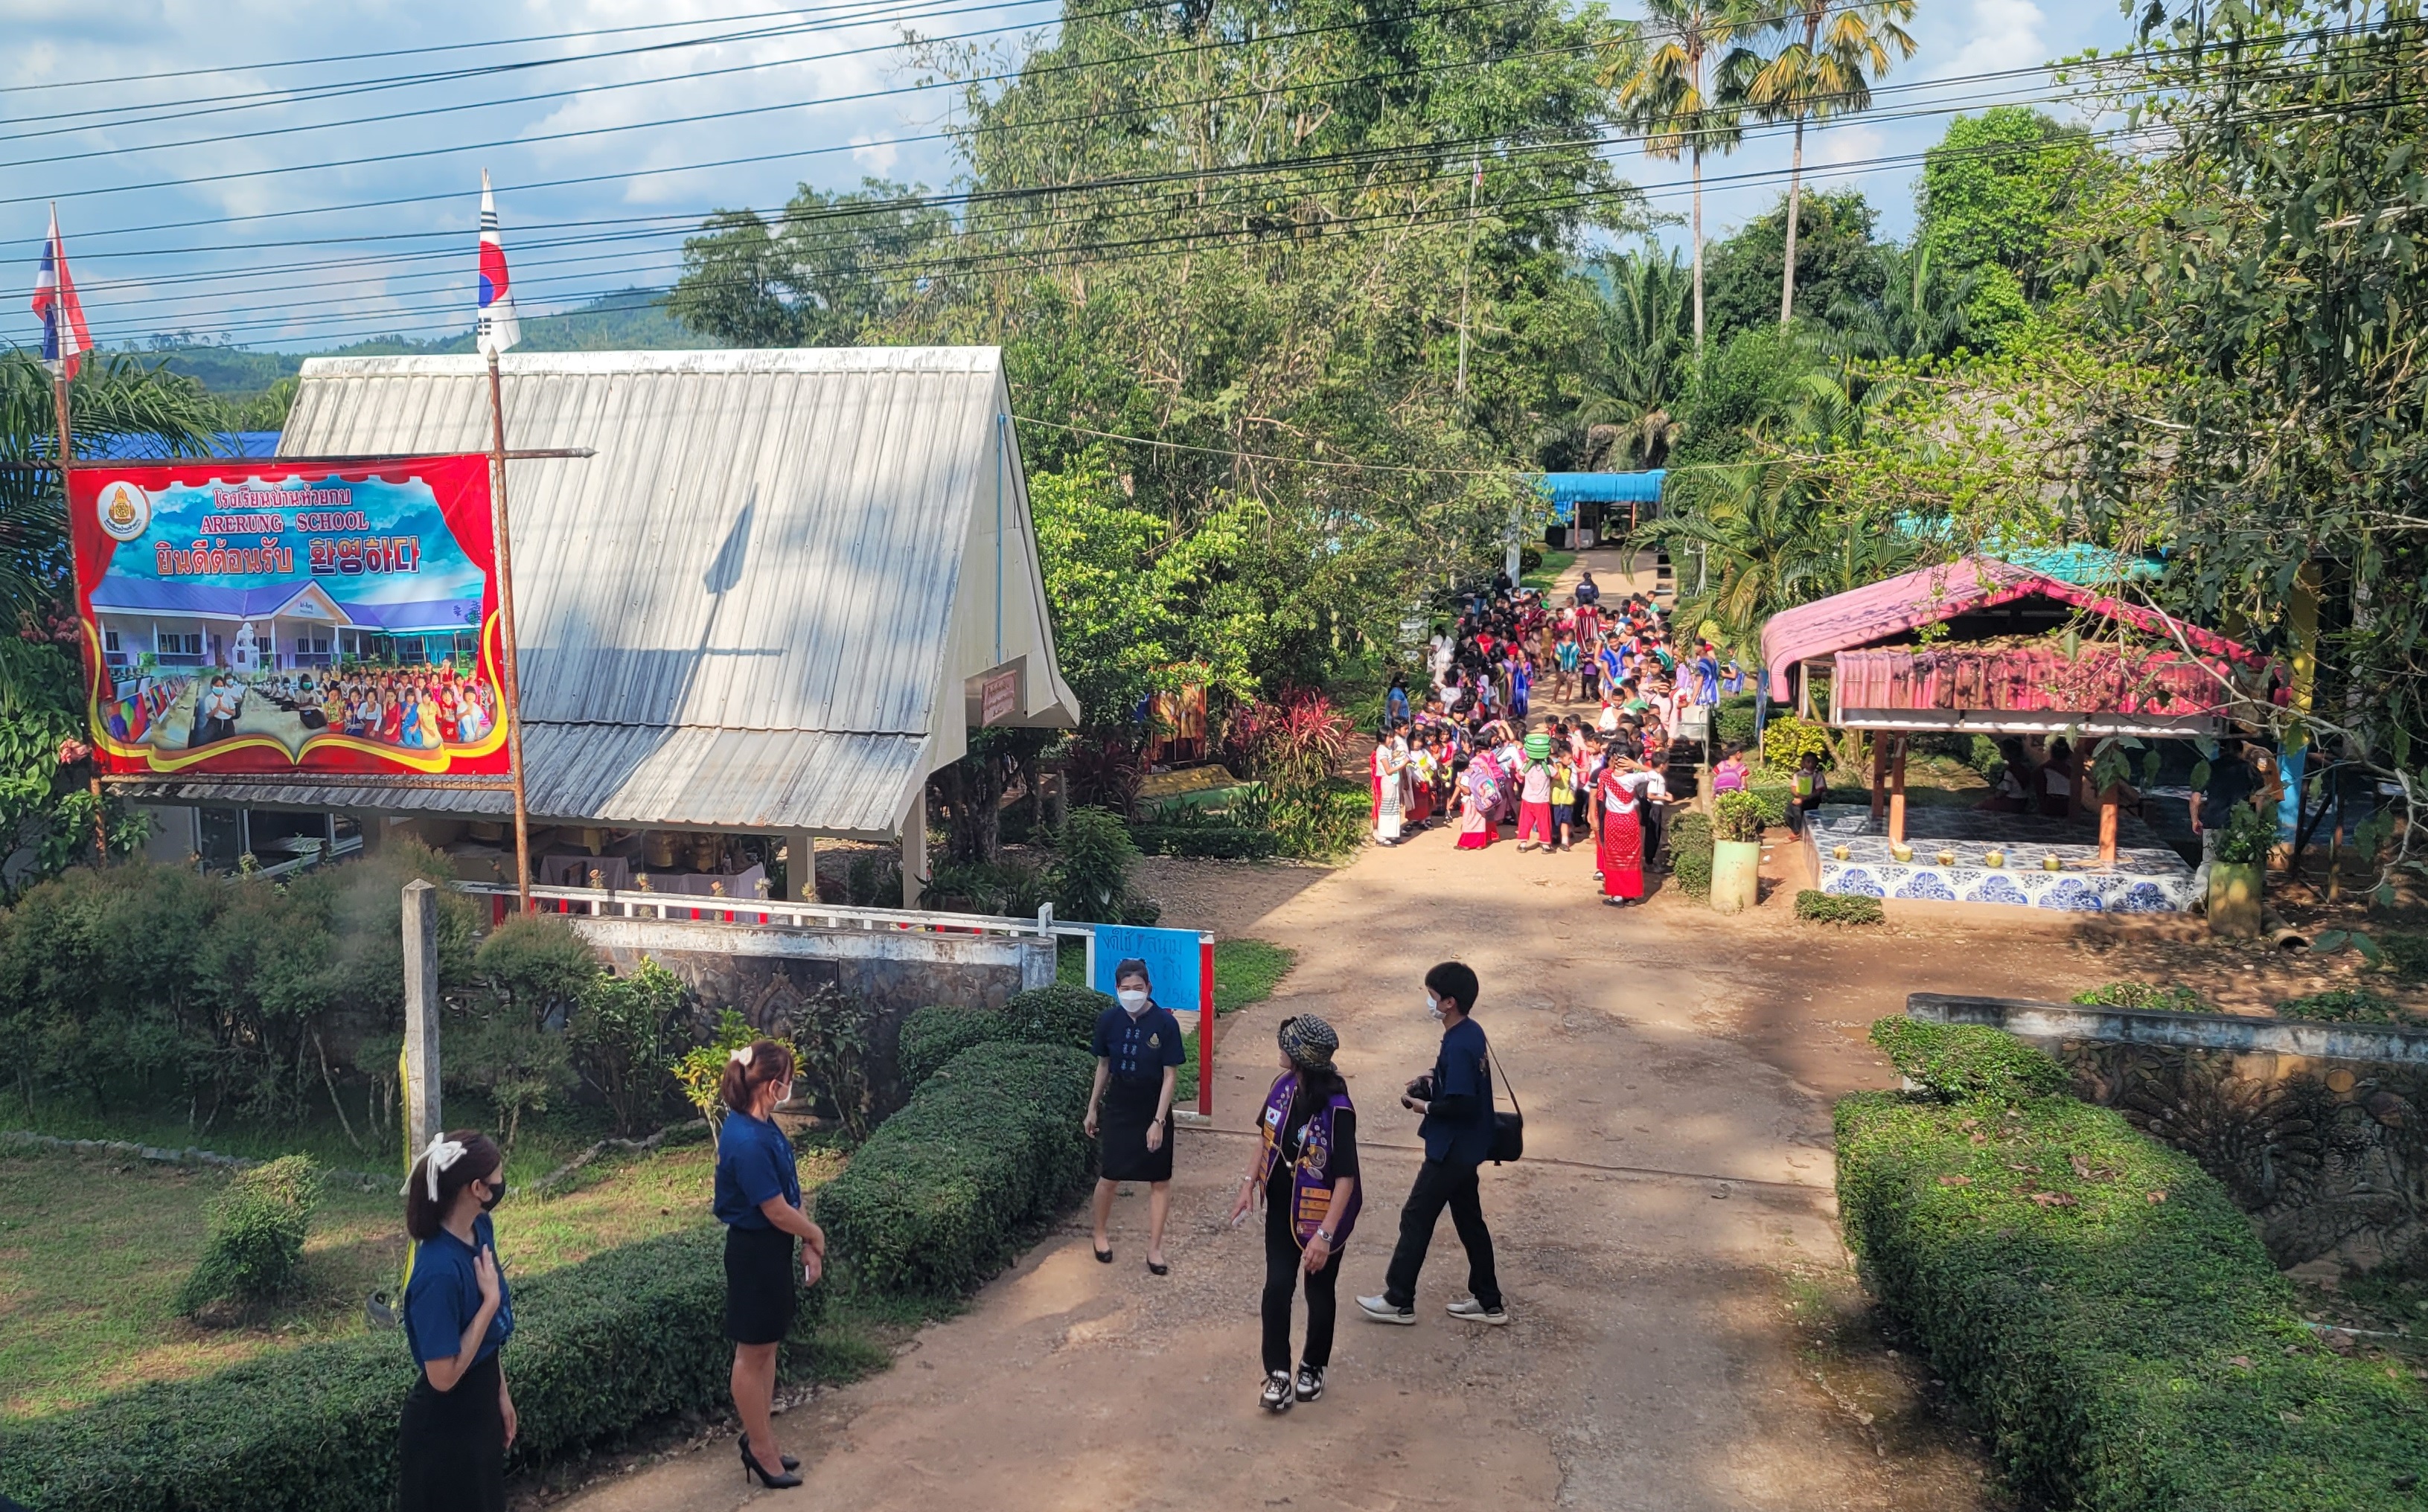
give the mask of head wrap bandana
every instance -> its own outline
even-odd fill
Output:
[[[421,1165],[426,1174],[426,1189],[430,1200],[435,1203],[439,1199],[440,1176],[467,1153],[465,1144],[447,1138],[442,1132],[434,1136],[421,1157]],[[401,1195],[410,1191],[411,1181],[409,1175],[406,1183],[400,1191]]]
[[[1324,1019],[1312,1014],[1294,1016],[1282,1022],[1277,1036],[1279,1047],[1295,1067],[1311,1071],[1329,1071],[1333,1069],[1333,1056],[1339,1044],[1337,1033]]]

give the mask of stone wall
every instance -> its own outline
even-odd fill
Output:
[[[2077,1095],[2118,1111],[2142,1130],[2189,1153],[2229,1189],[2281,1267],[2323,1260],[2364,1270],[2386,1264],[2428,1271],[2428,1031],[1918,994],[1908,999],[1910,1017],[2003,1028],[2053,1052],[2074,1071]]]
[[[1057,947],[1051,938],[914,931],[763,927],[681,920],[567,916],[566,921],[621,973],[635,968],[644,955],[655,960],[693,988],[709,1021],[729,1006],[762,1030],[789,1027],[798,1002],[823,985],[832,985],[877,1004],[878,1015],[870,1060],[883,1112],[898,1102],[897,1048],[901,1022],[912,1010],[931,1004],[1001,1007],[1013,994],[1055,981]]]

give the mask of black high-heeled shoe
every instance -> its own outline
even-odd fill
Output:
[[[796,1472],[798,1462],[790,1456],[779,1455],[785,1466],[783,1473],[770,1475],[757,1460],[746,1434],[739,1439],[740,1454],[746,1468],[746,1482],[755,1475],[763,1487],[770,1489],[797,1488],[804,1484],[802,1478]]]

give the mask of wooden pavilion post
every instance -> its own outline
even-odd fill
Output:
[[[1888,805],[1888,832],[1892,844],[1903,844],[1906,838],[1907,802],[1906,786],[1906,770],[1909,740],[1903,734],[1895,737],[1895,748],[1889,788]]]
[[[2114,869],[2118,856],[2119,819],[2120,808],[2117,787],[2111,785],[2103,789],[2100,805],[2098,864],[2103,869]]]

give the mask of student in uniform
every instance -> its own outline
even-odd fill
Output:
[[[1460,962],[1442,962],[1426,974],[1424,984],[1428,1012],[1444,1032],[1433,1073],[1408,1084],[1402,1105],[1419,1113],[1425,1157],[1402,1214],[1400,1232],[1386,1273],[1383,1294],[1356,1298],[1360,1309],[1373,1322],[1413,1325],[1418,1279],[1442,1208],[1448,1207],[1469,1262],[1469,1296],[1448,1304],[1452,1316],[1498,1326],[1509,1322],[1497,1278],[1492,1241],[1480,1206],[1479,1167],[1493,1146],[1493,1094],[1485,1035],[1469,1016],[1480,984],[1474,970]]]
[[[1339,1259],[1361,1207],[1354,1110],[1335,1063],[1339,1039],[1331,1025],[1314,1015],[1286,1018],[1277,1030],[1281,1072],[1271,1087],[1259,1123],[1260,1148],[1241,1184],[1230,1219],[1236,1226],[1259,1197],[1266,1204],[1267,1273],[1261,1302],[1265,1385],[1259,1402],[1276,1414],[1321,1396],[1334,1338]],[[1304,1272],[1308,1308],[1307,1341],[1292,1379],[1289,1343],[1292,1300]]]
[[[778,1347],[792,1328],[799,1286],[815,1285],[822,1276],[826,1235],[805,1214],[794,1149],[771,1117],[775,1109],[791,1098],[796,1062],[789,1045],[763,1038],[730,1054],[718,1089],[729,1113],[719,1130],[713,1213],[726,1227],[727,1332],[736,1344],[730,1389],[745,1430],[738,1444],[747,1482],[754,1477],[766,1488],[798,1488],[797,1459],[781,1452],[771,1425]],[[796,1287],[794,1241],[804,1241]]]
[[[1177,1019],[1153,1000],[1148,968],[1142,960],[1127,959],[1115,967],[1116,1003],[1100,1015],[1091,1046],[1098,1063],[1084,1124],[1089,1138],[1101,1139],[1099,1180],[1093,1194],[1093,1253],[1100,1263],[1113,1260],[1107,1229],[1113,1197],[1121,1181],[1149,1182],[1150,1228],[1146,1266],[1156,1276],[1169,1274],[1162,1243],[1169,1213],[1173,1159],[1172,1106],[1177,1068],[1186,1058]]]
[[[435,1135],[410,1172],[404,1192],[406,1229],[417,1244],[403,1301],[402,1326],[419,1374],[403,1406],[400,1430],[400,1512],[503,1512],[503,1455],[516,1438],[517,1419],[499,1355],[515,1327],[511,1298],[496,1253],[489,1211],[505,1194],[500,1152],[485,1135],[467,1130]]]

